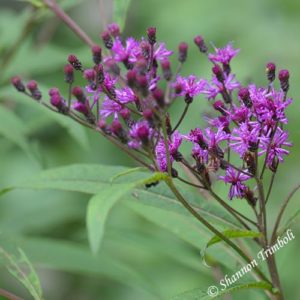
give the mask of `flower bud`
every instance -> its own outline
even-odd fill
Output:
[[[37,82],[33,80],[32,80],[27,83],[27,87],[31,94],[32,98],[36,100],[40,100],[42,97],[42,95],[39,89],[38,88]]]
[[[252,106],[252,101],[250,97],[250,93],[248,89],[244,87],[240,89],[238,93],[239,98],[240,98],[247,108],[251,108]]]
[[[152,95],[159,107],[164,107],[165,105],[164,96],[164,92],[160,89],[156,88],[156,89],[152,91]]]
[[[153,111],[150,109],[145,109],[143,112],[143,116],[147,121],[151,122],[153,119]]]
[[[123,108],[120,112],[121,117],[125,120],[126,120],[130,119],[131,115],[131,113],[129,109],[127,108]]]
[[[17,91],[21,92],[25,92],[25,87],[19,76],[15,76],[11,78],[11,82],[14,87],[15,87]]]
[[[111,36],[109,32],[110,31],[105,31],[101,33],[101,37],[103,41],[105,46],[107,49],[111,49],[113,46],[113,41]]]
[[[140,88],[143,95],[143,96],[147,96],[148,92],[148,81],[146,76],[144,75],[139,75],[141,76],[137,76],[137,83],[139,87]]]
[[[200,52],[205,53],[207,53],[208,48],[207,47],[202,36],[199,35],[194,38],[194,42],[198,47],[200,51]]]
[[[142,51],[142,54],[145,59],[149,59],[150,57],[150,52],[151,50],[150,45],[147,41],[143,41],[140,43],[140,47]]]
[[[213,108],[217,111],[218,111],[223,115],[227,115],[226,110],[225,112],[226,108],[224,102],[220,100],[216,100],[213,104]]]
[[[54,88],[51,88],[48,92],[48,93],[50,97],[56,95],[60,95],[60,93],[58,89],[59,88],[52,87]]]
[[[107,27],[108,30],[112,37],[113,36],[115,38],[119,36],[120,36],[120,26],[119,28],[118,24],[114,23],[110,24]]]
[[[213,66],[212,71],[215,75],[217,79],[219,82],[223,82],[224,81],[224,77],[222,68],[218,65],[217,64]]]
[[[101,85],[104,81],[105,77],[103,67],[100,63],[100,65],[95,66],[94,70],[96,71],[96,82]]]
[[[79,70],[82,71],[82,65],[81,63],[75,55],[72,54],[68,56],[68,62],[72,65],[75,70]]]
[[[154,27],[149,27],[147,30],[148,40],[150,44],[150,45],[154,45],[156,42],[156,28]]]
[[[178,50],[179,50],[178,54],[178,58],[179,62],[181,62],[182,63],[186,61],[187,56],[188,44],[184,42],[183,42],[179,44]]]
[[[137,73],[135,70],[129,70],[126,75],[127,79],[128,86],[132,88],[136,85]]]
[[[166,59],[162,61],[161,64],[162,69],[164,78],[165,80],[170,81],[172,77],[172,74],[170,65],[170,61]]]
[[[83,74],[84,78],[89,82],[91,82],[95,80],[96,75],[96,71],[93,69],[86,69]]]
[[[144,145],[147,145],[149,141],[148,139],[149,135],[149,128],[145,125],[140,127],[137,130],[137,135],[140,140],[141,140]]]
[[[280,85],[283,91],[286,92],[288,91],[289,87],[289,71],[287,70],[280,70],[279,73],[278,77],[280,82]]]
[[[275,76],[276,66],[274,63],[270,62],[266,65],[266,74],[269,81],[272,82],[275,80]]]
[[[73,83],[74,79],[74,72],[73,68],[71,64],[66,64],[68,65],[65,65],[64,69],[65,79],[66,83],[70,83],[69,84]]]
[[[78,101],[84,104],[86,101],[87,100],[82,89],[80,88],[82,87],[77,87],[79,86],[75,87],[72,89],[72,93],[76,98]]]
[[[101,63],[102,59],[102,48],[100,46],[96,45],[94,45],[91,50],[92,50],[93,60],[93,62],[97,65]]]

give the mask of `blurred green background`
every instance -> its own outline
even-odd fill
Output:
[[[216,282],[216,274],[202,264],[198,250],[173,234],[152,223],[120,204],[110,218],[101,253],[103,263],[95,264],[89,251],[85,229],[85,210],[88,197],[80,194],[49,191],[16,190],[0,198],[0,231],[12,237],[25,237],[29,242],[21,245],[38,270],[46,299],[69,299],[138,300],[167,299],[186,290],[200,287],[205,289]],[[112,145],[96,134],[55,116],[16,92],[9,86],[9,78],[18,73],[27,79],[35,78],[44,87],[56,86],[66,91],[62,69],[68,53],[76,53],[86,65],[90,60],[90,51],[70,30],[49,12],[41,14],[33,25],[29,20],[34,13],[29,5],[22,1],[0,0],[0,106],[5,112],[0,113],[0,187],[7,187],[32,175],[43,169],[77,163],[95,163],[131,166],[135,164]],[[295,100],[288,110],[290,138],[294,145],[291,154],[281,166],[268,207],[270,212],[269,223],[273,221],[280,204],[291,188],[300,181],[299,139],[300,127],[299,109],[300,79],[300,2],[293,0],[256,0],[248,1],[226,0],[188,0],[131,0],[124,33],[138,38],[144,35],[147,27],[157,26],[158,40],[165,41],[169,49],[176,50],[179,42],[185,41],[190,44],[188,59],[182,74],[194,73],[199,76],[210,77],[210,66],[192,43],[194,35],[200,34],[217,46],[222,46],[229,41],[242,50],[231,66],[242,83],[253,81],[262,85],[266,84],[265,64],[272,60],[278,67],[291,70],[290,95]],[[68,13],[97,41],[104,22],[111,22],[111,2],[107,1],[101,6],[98,1],[61,1]],[[297,239],[276,254],[286,298],[292,300],[300,298],[299,269],[300,225],[296,222],[291,226]],[[199,97],[182,127],[182,132],[203,123],[202,116],[208,109],[207,101]],[[11,291],[27,299],[31,298],[20,284],[15,281],[5,269],[0,268],[0,287]],[[265,299],[262,293],[245,291],[226,299]],[[299,208],[300,195],[296,195],[286,215],[287,216]],[[172,112],[175,118],[180,114],[183,106],[178,102]],[[130,270],[131,278],[124,277],[117,269],[121,267]],[[52,256],[44,255],[43,249],[51,249]],[[241,209],[246,208],[237,201],[232,204]],[[151,288],[145,290],[143,282],[147,282]],[[25,39],[18,40],[22,34],[26,35]]]

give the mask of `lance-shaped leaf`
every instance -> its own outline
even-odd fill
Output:
[[[132,184],[122,184],[118,185],[113,185],[103,188],[102,192],[93,196],[89,201],[87,209],[87,214],[86,221],[87,223],[88,237],[91,249],[94,254],[98,252],[100,245],[104,232],[106,220],[111,210],[116,203],[131,190],[135,186]]]
[[[125,24],[127,13],[131,0],[114,0],[113,3],[113,21],[119,25],[121,30],[123,29]]]

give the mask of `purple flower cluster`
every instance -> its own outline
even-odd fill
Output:
[[[253,203],[254,190],[251,190],[251,180],[258,177],[267,169],[275,173],[278,166],[289,153],[288,148],[292,145],[288,140],[288,133],[284,128],[288,121],[285,112],[292,100],[287,97],[289,86],[289,71],[281,70],[278,75],[280,88],[275,90],[276,66],[272,63],[268,63],[266,68],[268,84],[264,87],[259,87],[252,83],[245,86],[237,80],[231,69],[231,61],[240,52],[230,43],[223,48],[214,48],[211,54],[202,37],[198,36],[193,40],[201,52],[205,53],[212,64],[212,78],[208,80],[191,75],[184,77],[177,72],[173,73],[169,59],[173,52],[167,49],[165,44],[156,40],[156,29],[152,27],[147,30],[147,36],[140,40],[130,37],[125,40],[120,33],[119,27],[113,23],[100,35],[107,50],[104,56],[101,46],[95,45],[92,49],[93,68],[85,68],[75,55],[70,55],[64,70],[66,83],[71,87],[74,82],[74,72],[81,73],[86,81],[85,87],[73,87],[69,96],[64,98],[56,88],[49,90],[50,102],[54,110],[67,115],[99,131],[106,136],[149,161],[152,169],[170,173],[174,177],[178,177],[179,172],[175,168],[175,163],[185,165],[200,181],[205,189],[210,190],[212,182],[210,174],[214,172],[226,173],[216,177],[229,186],[229,198],[244,198]],[[181,133],[178,129],[194,99],[198,101],[201,95],[212,104],[213,117],[207,118],[208,124],[207,128],[196,128],[186,133]],[[35,82],[24,85],[19,77],[13,77],[12,82],[18,91],[25,93],[37,101],[41,101],[41,95]],[[168,113],[168,109],[176,101],[183,101],[185,108],[180,119],[174,123]],[[188,46],[185,42],[178,46],[178,65],[176,70],[180,70],[187,58]],[[185,158],[179,150],[183,142],[190,146],[191,154]],[[257,164],[261,161],[261,167]]]

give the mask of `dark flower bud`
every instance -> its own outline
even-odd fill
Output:
[[[127,82],[130,88],[131,86],[131,88],[134,87],[136,84],[137,76],[137,72],[134,70],[129,70],[127,73],[126,78],[127,76]]]
[[[208,48],[207,47],[202,36],[199,35],[194,38],[194,42],[198,47],[200,51],[200,52],[205,53],[207,53]]]
[[[97,65],[97,67],[96,65],[94,69],[96,72],[96,81],[98,84],[102,84],[103,83],[105,78],[104,74],[104,70],[102,65]]]
[[[147,29],[148,40],[150,44],[150,45],[154,45],[156,42],[156,29],[155,27],[151,27]]]
[[[108,30],[112,37],[113,36],[115,38],[119,36],[120,34],[120,26],[119,28],[118,24],[114,23],[110,24],[107,27]]]
[[[280,70],[279,73],[278,77],[280,82],[280,85],[283,91],[286,92],[288,91],[289,87],[289,71],[287,70]]]
[[[191,104],[193,101],[193,97],[188,94],[186,94],[184,99],[186,104]]]
[[[52,87],[54,88],[51,88],[48,92],[48,93],[50,97],[56,95],[60,95],[60,93],[58,89],[59,88]]]
[[[91,50],[92,50],[93,60],[93,62],[97,65],[101,63],[102,59],[102,48],[100,46],[96,45],[94,45]]]
[[[166,59],[162,61],[161,64],[162,69],[164,78],[165,80],[170,81],[172,77],[172,74],[170,65],[170,61]]]
[[[84,104],[86,102],[86,98],[83,91],[80,87],[76,86],[78,87],[74,87],[72,90],[72,93],[76,98],[78,101]]]
[[[27,83],[27,87],[31,94],[32,98],[36,100],[40,100],[42,97],[42,95],[39,89],[38,88],[37,82],[33,80],[32,80]]]
[[[159,107],[164,107],[165,105],[164,97],[164,93],[163,90],[156,88],[156,89],[152,91],[152,95]]]
[[[141,49],[142,51],[142,55],[146,58],[144,59],[149,59],[150,57],[150,49],[151,51],[150,45],[147,41],[142,41],[140,44]]]
[[[252,101],[250,97],[250,93],[248,89],[244,87],[240,89],[238,93],[239,98],[240,98],[247,108],[251,108],[252,106]]]
[[[64,69],[65,79],[66,83],[70,83],[69,84],[73,83],[74,79],[74,72],[73,68],[71,64],[66,64],[68,65],[65,65]]]
[[[103,119],[101,119],[100,121],[99,119],[98,126],[101,130],[106,131],[107,125],[105,120]]]
[[[123,129],[122,125],[118,119],[114,119],[114,121],[112,123],[110,128],[112,133],[113,133],[119,138],[122,143],[127,143],[128,139],[124,130]]]
[[[179,44],[178,51],[179,49],[178,54],[178,58],[179,62],[183,63],[184,62],[186,61],[188,48],[188,44],[184,42],[183,42]]]
[[[68,56],[68,62],[72,65],[75,70],[79,70],[82,71],[82,65],[81,63],[75,55],[72,54]]]
[[[224,80],[224,76],[222,68],[218,65],[217,64],[213,66],[212,71],[216,77],[219,82],[223,82]]]
[[[135,64],[135,70],[139,73],[137,74],[146,75],[147,71],[147,63],[146,59],[142,58],[140,60],[139,58]]]
[[[223,115],[227,115],[226,110],[225,112],[226,108],[223,101],[219,100],[215,101],[213,104],[213,108],[217,111],[218,111]]]
[[[269,81],[272,82],[275,80],[275,76],[276,66],[274,63],[270,62],[266,65],[266,74]]]
[[[137,83],[140,88],[142,92],[143,96],[147,96],[148,92],[148,81],[146,76],[144,75],[139,75],[141,76],[137,76]]]
[[[111,125],[111,129],[114,134],[118,134],[121,130],[122,132],[122,125],[118,119],[114,119]]]
[[[178,151],[176,151],[176,152],[172,154],[175,161],[179,162],[182,161],[183,157],[183,155]]]
[[[153,119],[153,111],[150,109],[145,109],[143,112],[143,117],[148,121],[152,121]]]
[[[175,92],[177,95],[181,93],[183,90],[183,85],[180,83],[176,83],[174,87]]]
[[[86,69],[83,74],[84,78],[88,81],[91,82],[95,80],[96,75],[96,71],[93,69]]]
[[[131,115],[131,113],[129,109],[127,108],[123,108],[120,112],[121,117],[125,120],[126,120],[130,119]]]
[[[25,92],[25,87],[19,76],[15,76],[11,78],[11,82],[14,87],[15,87],[17,91],[21,92]]]
[[[149,135],[149,128],[146,126],[142,126],[137,129],[137,135],[140,140],[141,140],[144,145],[147,145],[149,141],[148,139]]]
[[[59,108],[63,102],[62,99],[62,98],[59,94],[56,94],[52,95],[50,99],[50,103],[55,107]]]
[[[113,41],[111,36],[109,32],[110,31],[105,31],[101,33],[101,37],[103,41],[105,46],[107,49],[111,49],[113,46]]]

